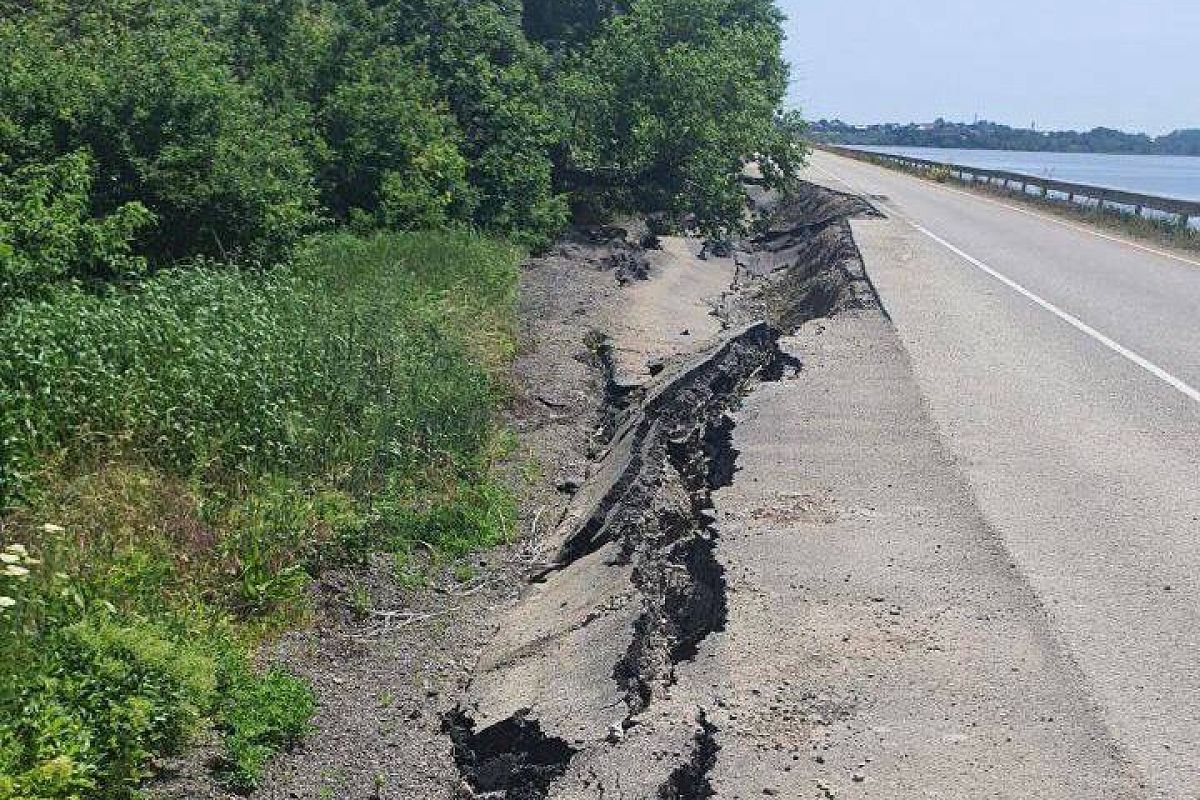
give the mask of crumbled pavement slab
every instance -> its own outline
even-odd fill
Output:
[[[554,779],[499,796],[527,798],[818,797],[1021,797],[1032,789],[1043,797],[1141,797],[1138,777],[1111,738],[1077,670],[1058,644],[1045,611],[1006,557],[930,423],[902,349],[863,269],[845,216],[876,213],[855,199],[816,188],[798,203],[777,202],[783,216],[733,251],[738,274],[713,310],[722,331],[705,342],[672,348],[666,323],[696,304],[704,289],[680,280],[667,302],[628,306],[661,319],[638,318],[629,337],[616,320],[610,327],[613,363],[626,359],[620,407],[609,413],[608,437],[552,540],[562,543],[549,569],[505,616],[504,635],[489,643],[459,711],[484,730],[536,720],[540,737],[559,744]],[[749,331],[771,331],[757,342],[759,370],[726,356]],[[655,368],[638,376],[637,361],[649,355]],[[528,763],[519,740],[509,761]]]
[[[605,359],[611,409],[588,481],[579,490],[550,540],[557,554],[519,603],[504,612],[499,635],[488,643],[456,717],[472,724],[459,741],[536,720],[539,739],[513,739],[509,753],[487,752],[488,762],[514,764],[510,796],[570,798],[707,796],[711,789],[707,774],[717,760],[720,738],[704,700],[678,678],[712,637],[725,631],[727,595],[725,571],[714,554],[719,545],[711,493],[734,480],[736,453],[731,444],[731,414],[757,385],[795,375],[795,364],[779,350],[780,328],[760,320],[732,324],[736,316],[747,319],[770,298],[789,304],[788,319],[796,325],[846,307],[875,304],[868,285],[859,289],[844,219],[838,217],[813,228],[797,217],[783,226],[781,236],[818,236],[832,244],[828,258],[802,257],[739,286],[734,255],[702,257],[696,240],[664,237],[655,277],[632,288],[608,313]],[[523,783],[523,767],[546,742],[560,743],[553,785]],[[781,203],[784,213],[813,214],[840,199],[832,193],[803,207]],[[473,789],[484,791],[498,781],[479,784],[471,766],[463,774]],[[762,239],[740,244],[751,255],[776,240]],[[481,756],[471,746],[460,753],[460,762],[473,765]],[[684,340],[676,330],[682,324],[702,335]]]

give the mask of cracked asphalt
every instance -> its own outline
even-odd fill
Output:
[[[1195,763],[1200,716],[1195,590],[1200,564],[1200,407],[1187,392],[1194,381],[1200,270],[1065,226],[857,163],[815,154],[811,189],[757,245],[704,262],[694,241],[670,238],[602,316],[613,398],[626,398],[615,437],[598,448],[577,496],[549,538],[547,559],[560,561],[501,614],[462,703],[456,753],[469,790],[482,797],[553,798],[1192,798],[1200,795]],[[768,319],[781,337],[747,336],[757,318]],[[870,199],[884,216],[865,215],[847,187]]]

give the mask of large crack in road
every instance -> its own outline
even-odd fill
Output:
[[[704,706],[673,701],[678,665],[696,659],[704,639],[726,627],[727,609],[725,570],[717,556],[713,491],[731,484],[736,471],[732,413],[758,384],[795,377],[799,366],[779,348],[780,336],[815,318],[873,301],[846,223],[846,216],[870,212],[863,203],[810,185],[802,195],[775,205],[762,232],[738,247],[739,278],[720,301],[716,312],[727,331],[701,352],[648,366],[653,380],[638,386],[619,386],[612,365],[605,363],[610,405],[604,443],[591,475],[558,528],[555,560],[501,624],[496,643],[481,658],[478,674],[460,708],[446,718],[464,784],[478,796],[515,798],[616,797],[703,798],[713,794],[707,774],[716,762],[720,735]],[[612,357],[602,336],[596,346],[603,359]]]

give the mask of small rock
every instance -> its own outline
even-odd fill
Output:
[[[861,772],[856,772],[852,774],[852,780],[857,783],[865,782],[865,774]]]
[[[615,744],[623,740],[625,733],[623,727],[618,723],[614,723],[609,726],[607,739],[611,743]]]
[[[582,485],[582,480],[576,477],[569,477],[560,481],[556,486],[557,491],[564,494],[573,495],[579,491]]]

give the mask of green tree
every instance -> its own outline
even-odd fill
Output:
[[[459,150],[461,137],[454,118],[438,105],[435,84],[407,62],[398,48],[382,48],[371,60],[361,65],[358,76],[338,86],[325,102],[322,111],[323,130],[329,153],[320,179],[325,203],[340,219],[353,215],[378,221],[394,228],[435,228],[456,220],[468,220],[473,209],[472,192],[466,180],[467,162]]]
[[[627,10],[628,3],[623,0],[525,0],[523,7],[523,26],[528,36],[535,41],[551,46],[560,45],[578,46],[590,39],[604,22],[615,14]]]
[[[803,154],[775,115],[787,87],[788,68],[781,58],[781,15],[770,0],[633,0],[628,12],[611,17],[564,77],[564,96],[570,99],[573,125],[565,174],[581,191],[599,193],[608,203],[696,213],[702,227],[713,233],[739,227],[745,208],[739,178],[748,160],[759,159],[770,184],[784,185],[792,178]]]
[[[429,72],[459,123],[464,136],[463,151],[469,162],[468,178],[478,197],[474,220],[483,227],[512,235],[530,245],[544,244],[566,221],[566,201],[554,191],[552,154],[564,146],[564,121],[551,83],[546,80],[551,64],[544,49],[529,42],[522,30],[519,10],[496,0],[463,3],[458,0],[394,0],[384,8],[388,33],[391,42],[406,48]]]
[[[68,279],[132,277],[144,271],[146,260],[131,253],[131,242],[138,232],[154,223],[153,215],[137,202],[126,203],[105,217],[92,216],[90,208],[93,181],[91,157],[84,151],[77,151],[43,164],[33,163],[8,172],[0,167],[0,309],[12,298],[32,295],[45,286]]]
[[[104,217],[132,202],[141,202],[159,221],[138,238],[137,252],[163,262],[190,255],[242,253],[255,258],[274,259],[317,219],[311,168],[294,130],[295,120],[269,112],[255,87],[237,81],[227,64],[227,53],[220,43],[211,41],[196,15],[185,5],[154,0],[104,0],[81,9],[48,1],[27,14],[0,19],[0,60],[7,66],[0,73],[0,151],[8,154],[15,167],[49,161],[83,148],[92,154],[97,177],[90,200],[93,212]]]

